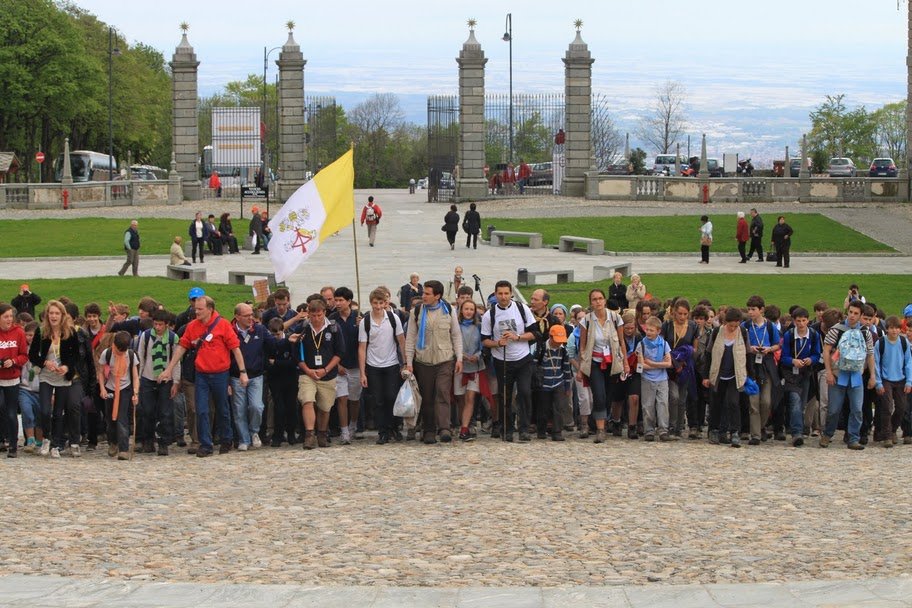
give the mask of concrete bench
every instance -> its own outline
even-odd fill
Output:
[[[587,255],[604,255],[604,241],[600,239],[564,235],[559,237],[559,252],[572,252],[576,250],[577,243],[585,246],[585,251]]]
[[[206,268],[182,265],[167,265],[167,276],[169,279],[184,280],[189,279],[189,280],[205,282],[206,280]]]
[[[557,284],[574,282],[574,270],[554,270],[532,271],[523,268],[519,268],[517,275],[517,286],[527,286],[539,284],[538,278],[541,276],[556,276],[556,282]]]
[[[528,247],[531,249],[543,248],[543,241],[541,233],[522,232],[514,231],[493,230],[491,234],[490,244],[495,247],[506,246],[506,238],[519,238],[528,240]]]
[[[242,285],[246,285],[246,277],[260,277],[268,279],[271,290],[277,287],[276,277],[274,273],[255,271],[229,271],[228,276],[228,284]]]
[[[632,273],[632,262],[617,262],[611,265],[601,265],[593,266],[593,281],[608,280],[613,279],[614,273],[617,272],[621,272],[623,276],[630,276]]]

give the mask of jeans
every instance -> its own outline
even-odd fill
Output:
[[[801,380],[797,391],[791,390],[787,392],[789,411],[789,432],[794,439],[803,435],[804,427],[805,410],[809,388],[812,378],[809,374]]]
[[[262,422],[262,415],[264,407],[263,398],[263,375],[250,378],[247,386],[243,388],[240,378],[230,378],[233,395],[232,399],[234,410],[235,425],[237,430],[239,443],[250,446],[252,433],[259,433]]]
[[[213,446],[209,414],[209,402],[210,394],[214,397],[218,432],[222,444],[232,444],[233,436],[231,427],[227,393],[228,381],[228,371],[217,373],[204,373],[197,370],[195,384],[195,398],[197,429],[200,447],[211,452]]]
[[[19,407],[21,412],[23,429],[34,429],[39,412],[39,397],[38,393],[30,391],[20,388],[19,395]]]
[[[202,263],[204,259],[205,246],[206,240],[202,238],[198,238],[194,236],[192,239],[192,258],[195,263],[197,256],[197,252],[198,250],[199,261]]]
[[[0,387],[0,392],[4,405],[6,425],[6,432],[5,436],[9,444],[9,452],[17,452],[19,429],[18,415],[20,386],[16,384],[17,385]]]
[[[298,374],[293,370],[275,369],[267,373],[267,380],[272,397],[273,413],[273,432],[272,439],[275,443],[284,441],[287,433],[287,442],[292,443],[296,438],[296,434],[300,426],[299,421],[301,414],[297,399],[298,381]]]
[[[106,419],[108,420],[107,433],[107,438],[109,445],[117,445],[119,452],[125,453],[129,451],[129,441],[131,433],[130,426],[130,416],[133,409],[132,399],[133,395],[132,387],[127,387],[120,390],[120,397],[118,405],[118,414],[116,420],[113,417],[113,405],[114,401],[113,396],[106,400]]]
[[[620,374],[611,375],[610,364],[607,369],[601,370],[599,362],[593,362],[590,372],[589,379],[592,398],[592,414],[595,420],[605,420],[608,416],[608,403],[616,401],[616,386],[619,381]]]
[[[65,448],[64,433],[64,422],[66,425],[68,438],[71,444],[78,444],[80,440],[80,403],[82,395],[82,385],[77,382],[70,386],[57,387],[41,381],[39,388],[39,393],[41,412],[42,427],[45,437],[53,436],[52,447]],[[51,400],[53,394],[54,402],[52,407]]]
[[[531,413],[531,396],[532,370],[531,356],[527,356],[520,360],[503,362],[499,360],[494,360],[495,371],[500,371],[503,383],[501,387],[501,396],[505,416],[502,420],[504,425],[505,432],[512,433],[514,427],[512,415],[511,416],[514,386],[517,394],[516,399],[517,412],[519,416],[519,432],[527,432]]]
[[[374,420],[378,433],[391,433],[396,425],[393,413],[393,407],[399,390],[402,384],[402,380],[400,372],[401,368],[397,365],[381,368],[369,366],[365,367],[368,383],[368,389],[373,396],[375,405]]]
[[[850,444],[859,442],[862,419],[862,404],[864,389],[862,385],[851,387],[832,385],[828,387],[829,403],[825,433],[830,439],[835,434],[846,397],[849,401],[849,415],[847,430]]]
[[[173,385],[170,381],[161,383],[142,377],[140,381],[139,417],[140,421],[137,441],[152,441],[156,435],[160,445],[169,445],[174,439],[173,422],[174,424],[173,403],[170,392]]]

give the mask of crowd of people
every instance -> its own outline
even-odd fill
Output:
[[[678,298],[656,301],[637,275],[627,285],[619,272],[605,288],[592,289],[585,303],[552,303],[546,290],[536,288],[524,304],[507,280],[498,281],[487,298],[467,284],[460,266],[449,283],[412,276],[396,293],[382,286],[370,291],[366,308],[358,305],[350,288],[326,286],[293,308],[289,291],[279,287],[264,304],[236,303],[229,319],[198,286],[188,292],[188,308],[174,314],[147,295],[139,301],[135,316],[125,304],[78,304],[64,297],[52,298],[36,316],[41,299],[24,284],[12,304],[0,303],[0,392],[5,421],[0,438],[9,458],[24,452],[55,458],[80,455],[106,441],[109,457],[127,460],[136,452],[168,456],[174,444],[199,457],[271,446],[299,445],[308,450],[363,438],[364,429],[376,429],[376,443],[474,441],[481,433],[502,441],[565,440],[569,434],[603,444],[610,437],[669,442],[684,438],[737,447],[787,439],[797,448],[812,436],[825,449],[841,428],[847,448],[861,451],[871,438],[884,447],[912,443],[912,426],[906,401],[912,389],[912,304],[898,316],[887,315],[853,286],[837,308],[818,300],[811,311],[795,304],[786,311],[754,294],[739,307]],[[415,416],[394,416],[404,379],[415,378],[421,404]]]

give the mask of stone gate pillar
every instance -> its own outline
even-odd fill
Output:
[[[289,30],[288,39],[282,48],[276,64],[279,70],[279,88],[278,92],[280,113],[279,122],[279,177],[277,196],[281,203],[285,201],[305,182],[306,162],[304,100],[304,67],[306,63],[299,46],[293,38],[293,31]]]
[[[565,108],[566,142],[565,155],[566,163],[562,194],[570,196],[583,196],[585,192],[585,173],[594,168],[592,160],[593,156],[591,140],[592,68],[593,60],[587,45],[581,37],[578,23],[576,37],[570,45],[563,61],[565,65]]]
[[[483,51],[474,34],[474,22],[470,21],[470,34],[456,60],[459,66],[459,100],[460,106],[459,125],[460,129],[459,142],[459,152],[460,174],[457,179],[456,188],[456,198],[484,198],[487,193],[487,181],[483,171],[485,160],[485,126],[484,121],[485,99],[485,65],[487,61]]]
[[[181,178],[183,200],[201,200],[201,189],[199,165],[198,96],[197,76],[199,63],[192,47],[189,43],[185,29],[180,43],[176,48],[170,66],[172,70],[172,154],[175,160],[177,172]]]

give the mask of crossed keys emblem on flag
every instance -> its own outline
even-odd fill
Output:
[[[290,231],[295,234],[290,245],[286,245],[287,250],[292,250],[300,248],[302,255],[307,254],[307,246],[313,241],[316,236],[316,231],[306,228],[305,223],[309,218],[310,212],[306,209],[298,209],[300,210],[290,212],[286,218],[280,221],[279,226],[279,232],[286,232]]]
[[[297,229],[295,232],[295,238],[291,246],[292,250],[300,247],[302,255],[307,252],[307,245],[314,239],[314,231],[303,229]]]

